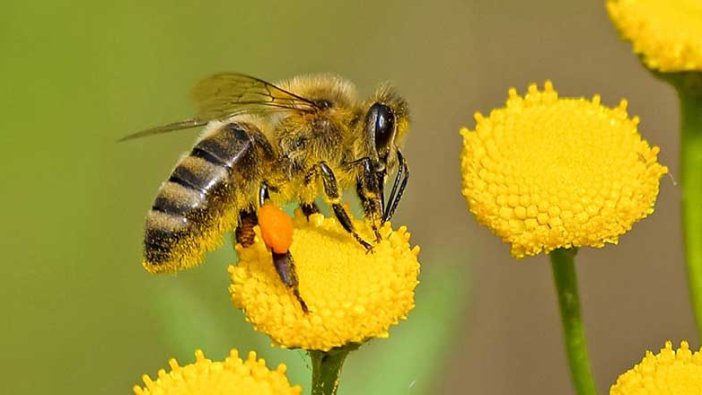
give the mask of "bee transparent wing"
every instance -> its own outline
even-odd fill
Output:
[[[193,89],[192,96],[197,108],[196,117],[143,130],[126,136],[118,140],[119,142],[178,130],[203,126],[213,120],[220,120],[244,113],[267,113],[277,111],[291,111],[312,112],[318,110],[318,105],[312,101],[257,78],[237,73],[221,73],[210,76],[199,82]]]
[[[305,112],[314,112],[320,108],[312,101],[257,78],[242,74],[234,73],[219,73],[211,76],[199,82],[193,90],[192,97],[197,107],[196,119],[223,119],[239,112],[260,113],[289,110]]]
[[[172,123],[151,128],[140,131],[123,137],[116,141],[120,142],[153,135],[165,133],[177,130],[186,129],[202,126],[208,123],[210,121],[194,118]]]

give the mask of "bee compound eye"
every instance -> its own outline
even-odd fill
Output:
[[[380,103],[376,103],[369,109],[369,125],[374,136],[375,142],[376,150],[383,151],[387,149],[394,135],[395,127],[395,117],[391,108],[386,105]]]

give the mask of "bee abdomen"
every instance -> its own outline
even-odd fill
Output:
[[[193,220],[196,213],[206,211],[216,189],[225,185],[227,181],[227,171],[224,167],[213,164],[197,157],[189,156],[183,158],[173,171],[169,179],[161,187],[152,207],[152,211],[159,212],[169,216],[184,218],[186,223]]]
[[[162,185],[152,207],[153,210],[173,214],[187,215],[189,211],[200,206],[206,199],[206,193],[197,187],[197,183],[187,183],[182,179],[176,176],[176,170],[169,180]]]
[[[152,210],[147,214],[145,237],[144,242],[146,263],[150,265],[159,265],[171,261],[174,248],[187,234],[187,229],[188,221],[184,216]]]
[[[191,152],[191,155],[202,159],[216,165],[222,166],[230,170],[232,170],[236,163],[248,153],[253,144],[247,133],[239,124],[232,123],[223,127],[216,132],[204,138],[197,143]]]
[[[261,133],[254,126],[235,123],[230,123],[217,128],[200,140],[188,155],[184,156],[172,172],[168,180],[162,185],[147,217],[146,231],[144,240],[145,256],[144,266],[151,272],[173,271],[192,266],[198,263],[203,253],[214,246],[224,230],[236,225],[236,216],[227,215],[238,211],[235,196],[256,196],[248,190],[254,187],[250,164],[255,162],[254,138],[249,133]]]
[[[215,196],[220,188],[224,187],[227,183],[228,173],[226,168],[191,155],[183,158],[173,171],[169,179],[161,187],[150,211],[147,216],[146,230],[144,242],[146,263],[150,266],[168,265],[176,258],[178,246],[187,242],[187,238],[194,235],[205,223],[212,214],[213,205],[218,205],[218,200]]]

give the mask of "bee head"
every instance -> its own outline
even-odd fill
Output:
[[[379,161],[378,165],[383,168],[393,164],[396,159],[396,153],[402,146],[409,121],[406,101],[397,95],[395,91],[389,87],[385,86],[379,89],[366,115],[365,129],[368,137],[373,147]]]

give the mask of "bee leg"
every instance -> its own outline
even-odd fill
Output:
[[[383,214],[383,222],[386,222],[391,219],[397,207],[407,185],[409,174],[409,170],[406,162],[403,156],[399,150],[397,150],[398,165],[398,169],[386,209]]]
[[[296,272],[293,258],[290,251],[283,253],[277,253],[271,250],[273,264],[281,280],[288,288],[292,290],[293,294],[300,304],[304,313],[308,313],[308,308],[301,296],[299,292],[298,280]],[[269,187],[264,181],[259,188],[259,203],[262,207],[270,198],[269,190],[275,190]],[[254,225],[258,223],[257,218]],[[254,211],[254,218],[256,215]]]
[[[314,214],[320,212],[320,210],[318,206],[317,206],[315,202],[310,202],[312,203],[300,203],[300,207],[303,213],[309,221],[309,217]]]
[[[254,228],[258,223],[258,218],[256,212],[252,209],[244,209],[239,212],[239,218],[235,233],[235,241],[245,247],[253,246],[255,235]]]
[[[337,219],[345,230],[351,234],[369,253],[372,249],[372,246],[358,235],[355,230],[352,222],[347,212],[340,202],[340,193],[334,173],[325,162],[321,162],[317,165],[320,172],[319,174],[322,179],[324,192],[327,198],[331,201],[333,211]]]
[[[299,302],[304,313],[308,313],[308,307],[300,295],[299,291],[298,280],[295,269],[294,261],[290,252],[289,251],[285,253],[280,253],[272,252],[273,262],[276,270],[280,278],[287,287],[291,289],[295,297]]]
[[[367,252],[372,252],[372,245],[359,236],[355,231],[351,220],[344,208],[340,203],[336,203],[331,205],[335,215],[335,216],[342,226],[347,232],[351,233],[355,240],[365,248]]]
[[[362,172],[358,175],[356,185],[357,194],[362,204],[366,218],[370,220],[377,242],[381,242],[381,236],[378,229],[381,221],[384,210],[384,193],[383,188],[385,171],[374,171],[370,158],[362,158],[359,162],[362,166]]]
[[[264,182],[260,185],[259,192],[259,206],[263,206],[266,201],[270,199],[269,186]]]

